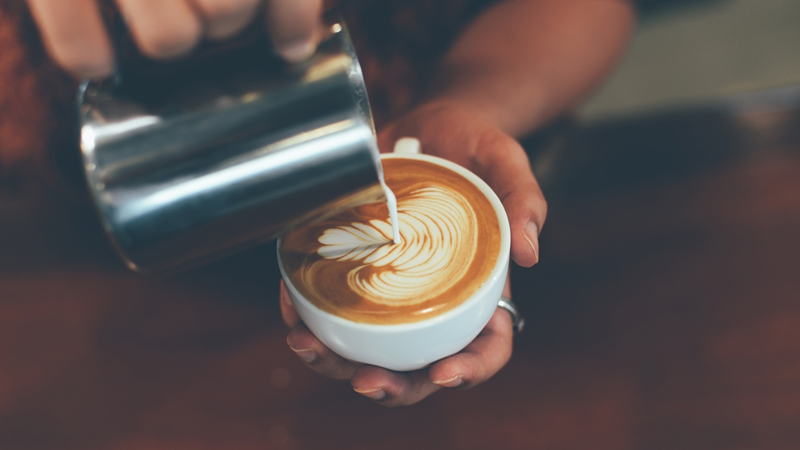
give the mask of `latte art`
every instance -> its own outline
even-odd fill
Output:
[[[433,185],[415,190],[398,202],[398,219],[400,226],[400,243],[392,246],[391,241],[392,226],[388,221],[372,220],[368,224],[356,223],[325,230],[319,241],[323,246],[317,251],[323,258],[343,261],[358,261],[363,264],[347,272],[347,284],[356,294],[388,306],[404,306],[422,303],[429,297],[439,295],[445,292],[464,275],[477,249],[476,215],[466,198],[449,187]]]
[[[353,321],[379,324],[406,323],[427,319],[456,307],[476,292],[494,269],[500,250],[499,222],[493,206],[480,189],[456,172],[428,161],[402,158],[387,158],[382,161],[386,183],[396,195],[400,238],[398,244],[394,243],[387,205],[379,203],[360,206],[318,223],[294,230],[283,236],[279,252],[284,269],[292,283],[303,296],[320,309]]]

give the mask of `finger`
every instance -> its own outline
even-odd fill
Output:
[[[121,11],[141,52],[147,56],[160,59],[174,57],[185,53],[192,49],[198,42],[202,34],[202,25],[200,19],[186,0],[115,0]]]
[[[322,0],[268,0],[266,6],[266,14],[267,28],[276,52],[289,62],[300,62],[312,55],[315,50],[321,34],[321,16],[323,5]]]
[[[300,320],[286,289],[284,282],[280,281],[280,291],[279,295],[281,312],[284,322],[291,328],[295,327],[299,322]]]
[[[45,46],[49,54],[57,64],[78,78],[88,78],[97,79],[111,75],[113,71],[113,51],[97,6],[93,0],[28,0],[31,12],[38,26]]]
[[[394,372],[374,366],[363,366],[352,375],[351,383],[355,391],[386,406],[394,407],[415,404],[441,388],[430,381],[427,369],[402,373]]]
[[[292,329],[287,337],[287,343],[292,350],[312,369],[328,377],[342,380],[350,378],[360,365],[347,360],[336,354],[326,347],[306,328],[304,324],[300,323]]]
[[[510,299],[512,294],[511,293],[511,275],[510,270],[508,273],[507,271],[506,283],[503,290],[502,295],[507,298]]]
[[[492,146],[491,151],[478,152],[475,157],[483,171],[479,174],[493,189],[501,200],[507,213],[511,232],[511,256],[516,263],[528,268],[539,261],[539,246],[538,237],[545,220],[547,212],[547,204],[539,186],[533,175],[528,158],[521,146],[513,139],[504,135],[499,135],[483,145]]]
[[[429,374],[433,384],[445,387],[472,387],[488,379],[495,374],[507,363],[511,356],[513,332],[510,315],[503,308],[498,308],[480,335],[461,352],[438,362],[430,368]]]
[[[205,27],[206,36],[212,39],[223,39],[234,35],[247,26],[255,16],[259,2],[258,0],[191,0],[202,17]]]

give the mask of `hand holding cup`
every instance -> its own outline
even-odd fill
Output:
[[[437,102],[424,105],[385,127],[379,134],[381,148],[386,149],[403,136],[415,136],[421,141],[426,153],[437,155],[461,164],[485,180],[499,196],[508,214],[511,234],[511,257],[518,264],[528,267],[538,262],[538,234],[546,215],[546,203],[534,178],[525,152],[515,140],[485,121],[473,111],[451,102]],[[287,339],[289,344],[312,369],[336,379],[350,379],[356,391],[387,406],[407,405],[418,402],[442,387],[470,388],[490,378],[505,365],[512,353],[512,324],[508,313],[498,308],[479,335],[460,352],[419,370],[407,372],[396,372],[373,366],[357,364],[338,356],[318,340],[299,319],[286,291],[282,289],[281,304],[284,320],[292,329]],[[510,287],[505,285],[504,295],[510,297]]]

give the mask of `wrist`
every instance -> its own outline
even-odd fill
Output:
[[[495,122],[479,107],[461,98],[441,95],[443,96],[430,97],[426,99],[413,108],[413,113],[436,114],[456,114],[460,115],[467,114],[473,117],[479,118],[484,122],[496,126]]]
[[[416,109],[449,109],[467,112],[509,135],[515,138],[520,138],[540,127],[543,115],[538,101],[527,105],[505,105],[495,99],[489,98],[479,92],[471,93],[454,89],[449,91],[445,91],[425,99]]]

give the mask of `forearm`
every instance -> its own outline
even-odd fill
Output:
[[[471,108],[491,123],[513,136],[520,137],[532,131],[576,104],[587,95],[612,68],[624,49],[634,21],[633,7],[627,0],[508,0],[497,4],[486,11],[460,35],[438,68],[428,99],[432,101],[454,101]]]

